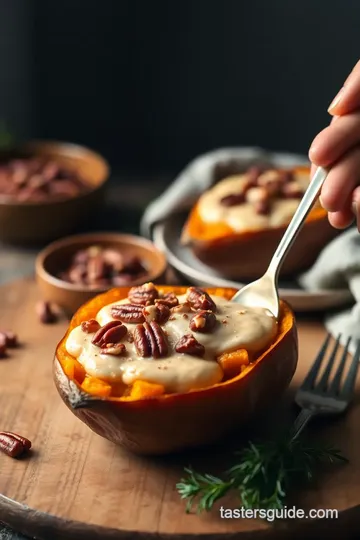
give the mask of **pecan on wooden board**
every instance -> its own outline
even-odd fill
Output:
[[[2,431],[0,433],[0,451],[12,458],[16,458],[21,456],[28,452],[32,445],[30,440],[15,433]]]

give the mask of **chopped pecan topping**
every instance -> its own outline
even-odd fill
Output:
[[[217,321],[216,317],[212,311],[207,311],[203,310],[196,314],[194,316],[190,322],[190,329],[195,332],[206,333],[210,333],[215,327]]]
[[[126,347],[125,344],[121,343],[108,343],[103,346],[102,345],[101,350],[100,349],[101,354],[105,354],[121,356],[125,355],[126,351]]]
[[[138,324],[144,322],[145,319],[143,313],[143,306],[139,304],[121,304],[111,307],[111,316],[115,319],[120,320],[125,323]]]
[[[245,198],[245,192],[239,192],[241,193],[236,193],[227,195],[220,199],[220,203],[224,206],[229,207],[239,205],[244,203],[246,199]]]
[[[164,324],[168,320],[170,316],[170,311],[169,307],[163,304],[158,304],[149,306],[143,308],[142,312],[145,320],[148,322],[154,321],[160,324]]]
[[[256,187],[249,189],[247,193],[246,194],[246,200],[251,204],[257,204],[255,203],[266,201],[269,197],[269,195],[265,187]]]
[[[144,357],[149,357],[151,356],[155,358],[165,357],[168,352],[168,347],[166,337],[159,324],[154,321],[148,323],[146,322],[136,327],[133,334],[135,347],[139,356]]]
[[[97,320],[93,319],[91,319],[87,321],[83,321],[81,324],[81,328],[83,332],[88,333],[92,333],[96,332],[100,329],[100,325]]]
[[[179,303],[177,296],[172,292],[169,292],[159,298],[155,299],[155,304],[163,304],[170,308],[177,306]]]
[[[190,287],[187,289],[186,298],[187,300],[193,310],[205,310],[216,311],[216,305],[207,292],[206,292],[200,288],[196,287]]]
[[[154,304],[155,299],[159,298],[159,293],[154,284],[150,282],[140,286],[132,287],[129,292],[128,297],[131,303],[136,304],[146,305],[150,305]]]
[[[108,343],[117,343],[125,336],[127,332],[127,328],[119,321],[110,321],[99,329],[94,336],[91,343],[100,347]]]
[[[182,353],[194,356],[198,356],[202,357],[205,352],[205,347],[197,341],[195,337],[191,334],[185,334],[176,344],[175,348],[176,352]]]
[[[285,198],[297,198],[295,199],[302,198],[302,197],[304,193],[300,186],[297,182],[287,182],[289,183],[284,183],[281,188],[281,195]]]
[[[269,214],[270,210],[270,204],[269,200],[264,200],[266,201],[259,201],[255,203],[254,204],[254,208],[255,212],[259,215],[265,215]]]
[[[190,302],[184,302],[172,308],[171,309],[171,313],[175,315],[176,314],[187,314],[191,313],[191,307],[189,303]]]

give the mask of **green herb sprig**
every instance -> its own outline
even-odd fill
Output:
[[[194,471],[191,467],[185,468],[186,476],[176,486],[181,498],[187,500],[186,510],[187,514],[195,506],[198,513],[211,510],[215,503],[231,491],[236,491],[240,504],[246,509],[282,509],[284,505],[288,491],[296,485],[312,479],[321,465],[348,461],[339,450],[329,445],[318,443],[310,443],[302,438],[292,440],[288,437],[282,437],[276,440],[257,444],[250,442],[247,447],[236,453],[238,461],[235,465],[225,472],[222,478],[207,474],[201,474]]]

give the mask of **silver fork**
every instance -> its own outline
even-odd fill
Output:
[[[356,340],[356,349],[351,361],[347,363],[347,356],[352,337],[348,338],[335,373],[332,377],[331,372],[335,362],[340,343],[341,334],[338,336],[330,354],[328,361],[320,378],[317,380],[326,355],[331,336],[332,335],[328,334],[312,366],[295,396],[295,401],[302,409],[295,421],[292,430],[292,439],[294,439],[300,434],[311,418],[317,415],[332,415],[339,414],[345,411],[352,400],[356,378],[359,366],[360,352],[360,340]]]

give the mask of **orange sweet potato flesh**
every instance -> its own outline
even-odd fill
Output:
[[[182,394],[165,394],[161,385],[138,382],[124,394],[123,389],[112,388],[109,395],[106,383],[102,387],[95,378],[93,382],[78,369],[70,369],[71,362],[78,363],[66,351],[65,344],[69,332],[83,321],[95,317],[98,311],[105,305],[127,297],[129,288],[114,289],[96,297],[80,308],[71,321],[68,331],[57,347],[54,362],[54,380],[60,396],[72,412],[98,434],[137,454],[164,454],[213,442],[237,429],[278,398],[289,384],[296,369],[298,353],[297,334],[293,312],[285,302],[281,302],[277,336],[271,346],[257,358],[248,359],[246,351],[242,350],[220,356],[219,361],[225,372],[225,380],[211,387]],[[229,299],[236,293],[235,289],[206,288],[209,294],[222,296]],[[157,285],[159,289],[179,295],[185,293],[187,287],[173,287]]]
[[[190,212],[182,233],[182,237],[192,248],[196,256],[204,263],[222,272],[224,276],[233,279],[257,278],[265,272],[276,249],[285,231],[286,226],[262,230],[250,230],[239,233],[235,231],[227,224],[222,222],[214,223],[207,223],[202,220],[198,210],[198,206],[196,203]],[[322,207],[315,207],[308,215],[305,223],[296,240],[296,249],[291,250],[287,256],[281,270],[281,275],[286,276],[309,268],[315,261],[320,251],[328,242],[339,233],[328,223],[327,213]],[[310,172],[309,167],[296,167],[295,171],[301,173]]]

